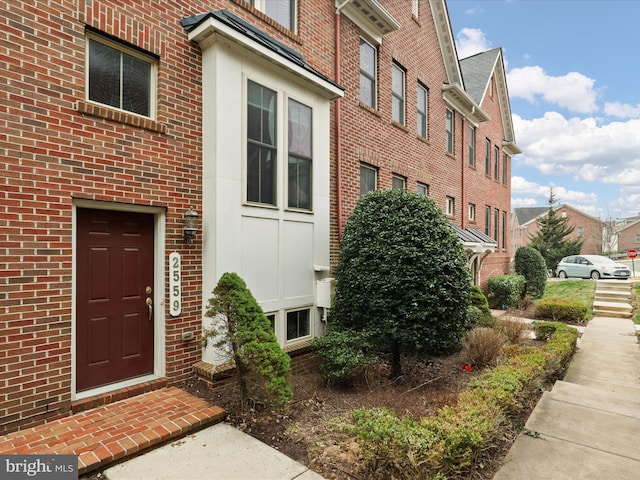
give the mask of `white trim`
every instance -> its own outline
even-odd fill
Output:
[[[244,35],[212,17],[209,17],[189,33],[188,40],[197,42],[203,50],[208,47],[213,43],[219,40],[221,36],[247,49],[252,53],[265,58],[269,61],[286,70],[292,73],[297,77],[307,82],[313,86],[315,91],[330,99],[341,98],[344,94],[341,88],[303,68],[299,65],[274,52],[274,51],[252,40]]]
[[[142,118],[156,120],[157,112],[157,104],[158,90],[157,86],[158,68],[158,61],[156,57],[149,55],[130,47],[123,43],[108,38],[91,31],[87,31],[85,39],[85,82],[84,86],[85,92],[85,101],[91,104],[122,112]],[[90,39],[126,54],[137,58],[149,64],[150,68],[149,116],[142,115],[135,112],[94,101],[89,98],[89,41]]]
[[[165,280],[165,244],[166,212],[165,208],[79,199],[74,199],[72,207],[72,318],[71,348],[71,397],[72,401],[135,385],[165,376],[166,367],[165,316],[164,302]],[[141,376],[83,391],[78,393],[76,389],[76,302],[77,266],[76,261],[77,245],[77,208],[82,208],[125,212],[154,214],[154,292],[153,303],[163,308],[157,308],[154,317],[154,374]]]

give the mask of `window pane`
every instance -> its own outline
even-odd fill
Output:
[[[120,59],[120,52],[115,49],[91,39],[89,39],[89,99],[93,101],[119,108],[121,95],[120,88],[120,78],[121,74]]]
[[[418,183],[417,188],[417,193],[421,194],[422,195],[428,195],[428,187],[427,185]]]
[[[405,188],[405,184],[406,182],[404,177],[397,176],[393,176],[392,181],[392,189],[400,189],[404,190]]]
[[[248,140],[247,147],[247,201],[275,205],[276,179],[276,158],[277,154],[276,143],[276,92],[275,92],[250,81],[248,82],[247,131]]]
[[[133,56],[122,53],[122,109],[146,116],[150,116],[150,104],[149,102],[151,90],[151,69],[149,63]]]
[[[302,156],[311,157],[311,152],[312,112],[312,108],[290,99],[288,107],[288,123],[289,129],[288,134],[289,154],[297,154]]]
[[[309,310],[300,310],[302,311],[288,312],[287,315],[287,340],[290,340],[310,335],[310,327]]]
[[[360,42],[360,101],[365,104],[371,107],[375,107],[376,79],[376,50],[363,39],[361,37]]]
[[[364,166],[361,166],[360,171],[360,191],[361,197],[367,193],[376,189],[376,170],[372,168]]]
[[[288,206],[292,208],[311,209],[311,161],[307,159],[297,158],[290,155],[288,165]]]
[[[294,0],[268,0],[264,2],[265,8],[265,14],[290,30],[293,30],[294,26],[292,22],[294,9]]]
[[[417,134],[424,138],[427,138],[427,92],[425,88],[419,85],[418,84],[417,91]]]
[[[453,145],[453,112],[447,109],[446,112],[446,146],[447,152],[453,154],[454,150]]]
[[[362,72],[373,78],[375,77],[376,70],[375,59],[375,50],[372,46],[362,39],[361,38],[360,45],[360,68]]]

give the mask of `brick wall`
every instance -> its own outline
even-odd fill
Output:
[[[443,211],[447,195],[455,199],[455,214],[448,218],[454,225],[474,227],[484,232],[484,204],[500,210],[500,234],[499,249],[487,259],[481,274],[482,284],[491,275],[508,273],[510,266],[509,238],[510,184],[510,159],[506,186],[502,182],[502,165],[499,182],[484,175],[484,139],[489,137],[493,145],[499,145],[501,163],[503,134],[500,108],[497,96],[491,97],[481,107],[492,117],[491,121],[480,124],[476,134],[476,168],[468,166],[467,122],[459,112],[455,112],[455,147],[453,156],[445,152],[445,111],[447,106],[443,98],[442,87],[447,78],[445,68],[432,17],[426,1],[421,9],[420,18],[412,17],[410,2],[398,2],[384,6],[401,25],[400,29],[385,36],[378,50],[377,109],[371,109],[359,103],[359,44],[361,33],[358,27],[345,17],[341,18],[341,73],[340,83],[346,88],[345,97],[341,100],[342,120],[342,209],[340,213],[344,225],[360,196],[360,163],[365,163],[378,169],[378,189],[391,188],[392,175],[396,173],[406,177],[406,189],[416,192],[417,182],[429,185],[429,195]],[[391,100],[391,74],[392,62],[405,69],[406,91],[406,125],[400,125],[392,121]],[[416,91],[418,82],[429,89],[428,108],[428,140],[417,136],[416,118],[417,106]],[[339,252],[337,212],[334,202],[332,214],[332,265],[336,265]],[[467,222],[467,209],[470,202],[476,204],[476,222]],[[506,212],[506,243],[502,242],[502,212]],[[332,168],[332,179],[336,178],[336,164]],[[335,198],[336,187],[335,180],[332,189]]]

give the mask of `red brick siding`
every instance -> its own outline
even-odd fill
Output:
[[[638,236],[640,236],[640,222],[632,224],[618,232],[618,251],[625,252],[629,249],[640,249],[640,242],[637,241]]]

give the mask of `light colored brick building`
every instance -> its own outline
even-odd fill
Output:
[[[198,340],[207,320],[202,311],[218,278],[227,270],[241,274],[271,319],[282,347],[291,351],[305,347],[311,337],[322,333],[327,279],[337,258],[340,231],[361,194],[371,188],[406,188],[428,194],[445,212],[464,240],[476,283],[484,284],[489,276],[509,271],[510,156],[519,153],[513,135],[501,50],[494,50],[459,62],[444,0],[391,2],[310,0],[272,3],[256,0],[119,1],[87,0],[39,2],[1,0],[0,148],[3,158],[0,183],[0,433],[19,429],[93,405],[186,379],[197,365],[216,365],[215,351],[202,351]]]
[[[603,224],[601,220],[591,216],[567,204],[562,204],[554,208],[558,217],[569,218],[567,225],[575,230],[567,236],[567,240],[582,240],[583,244],[580,253],[585,254],[601,254],[603,250]],[[516,208],[512,216],[511,234],[513,239],[511,253],[514,254],[518,247],[529,245],[531,237],[536,235],[538,231],[537,219],[546,216],[548,212],[548,207],[532,207],[528,208]]]

